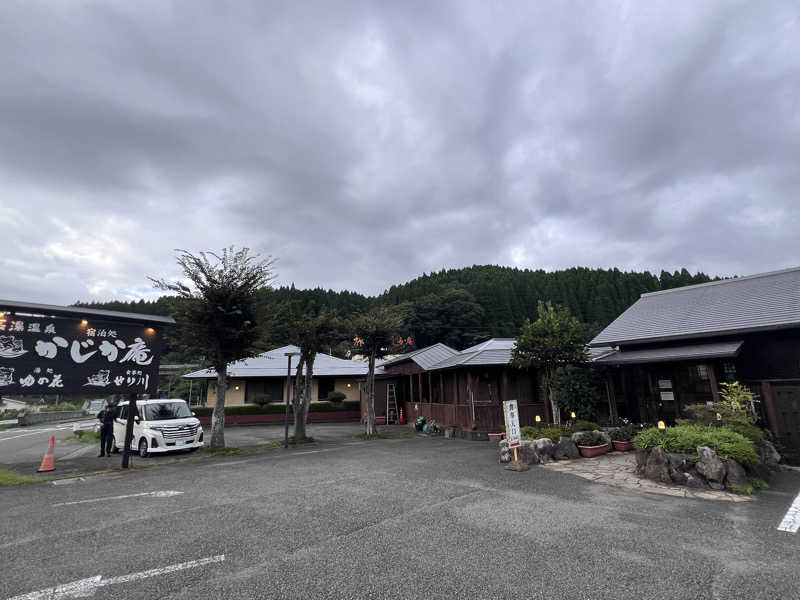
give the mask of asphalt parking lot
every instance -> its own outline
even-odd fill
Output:
[[[0,488],[0,516],[2,520],[0,598],[393,598],[742,598],[799,598],[797,566],[800,555],[800,536],[775,529],[800,488],[800,472],[783,472],[756,501],[734,504],[634,493],[537,467],[519,474],[498,466],[494,449],[486,443],[418,437],[332,444],[215,459],[76,480]]]

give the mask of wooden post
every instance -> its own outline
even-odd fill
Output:
[[[446,403],[444,392],[443,377],[443,375],[441,371],[439,373],[439,378],[440,398],[442,403]]]
[[[771,430],[777,439],[779,432],[777,414],[775,409],[773,393],[770,382],[762,380],[761,385],[762,396],[764,401],[764,405]]]
[[[458,380],[457,371],[455,370],[451,371],[453,384],[453,400],[455,405],[459,404]]]
[[[609,415],[612,426],[616,424],[618,420],[618,409],[615,396],[613,376],[611,371],[607,371],[605,385],[606,383],[606,389],[609,408]]]
[[[410,403],[414,404],[414,389],[413,374],[409,374],[409,395]]]
[[[719,390],[716,375],[713,364],[707,363],[705,365],[708,375],[712,396],[713,402],[715,403],[719,402]],[[675,387],[675,384],[672,385]]]
[[[501,403],[504,401],[509,400],[508,387],[508,375],[506,370],[504,367],[502,374],[502,389],[500,395],[500,399]]]
[[[418,377],[419,397],[421,402],[425,401],[424,400],[423,390],[422,377],[422,373],[418,373]]]

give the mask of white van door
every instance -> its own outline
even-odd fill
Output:
[[[115,420],[113,428],[114,434],[114,441],[115,447],[121,451],[124,449],[125,430],[127,423],[127,416],[129,407],[127,405],[120,407],[119,416]]]

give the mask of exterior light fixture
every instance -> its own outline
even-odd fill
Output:
[[[716,418],[719,422],[720,421],[722,420],[722,416],[718,411],[716,414]]]
[[[81,320],[81,325],[84,326],[88,325],[88,320],[84,319]]]
[[[234,388],[237,392],[240,388],[240,386],[236,385],[235,387],[234,385]]]
[[[538,423],[542,422],[541,421],[541,417],[538,415],[535,416],[535,421]]]
[[[347,388],[351,388],[352,387],[351,383],[347,383],[346,386]]]
[[[570,414],[571,419],[575,419],[576,418],[576,414],[573,410]]]
[[[657,426],[660,431],[664,431],[666,428],[664,421],[658,421]]]
[[[153,335],[155,333],[155,329],[151,327],[149,327],[146,329],[146,333],[149,335]]]

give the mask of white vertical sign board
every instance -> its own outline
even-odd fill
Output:
[[[504,409],[506,425],[506,440],[507,438],[509,448],[515,448],[521,446],[521,438],[517,400],[504,401]]]

